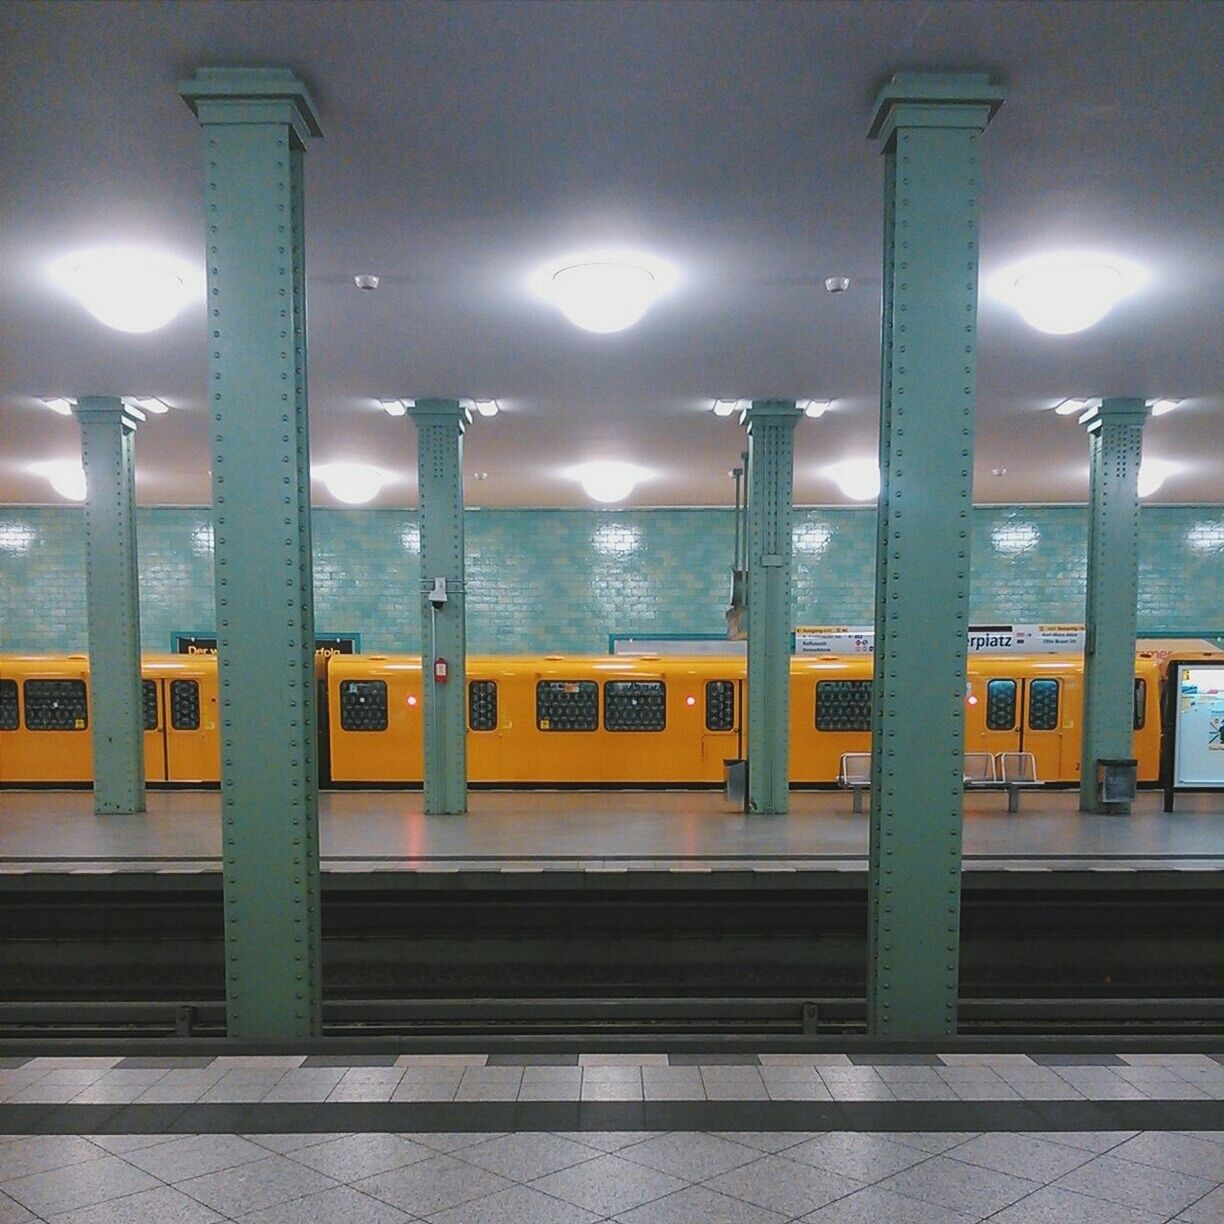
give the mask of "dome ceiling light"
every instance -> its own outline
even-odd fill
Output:
[[[414,401],[410,399],[390,398],[392,399],[382,399],[378,401],[383,411],[391,417],[403,417],[410,408],[414,406]]]
[[[738,399],[724,399],[713,399],[712,407],[713,413],[719,417],[729,417],[734,414],[742,402]]]
[[[31,473],[44,477],[61,497],[74,502],[81,502],[86,499],[87,487],[85,472],[79,461],[73,460],[57,460],[31,464],[28,469]]]
[[[312,467],[312,476],[322,480],[330,494],[337,500],[349,505],[361,505],[370,502],[392,478],[391,474],[375,467],[358,463],[338,462]]]
[[[41,400],[43,404],[54,413],[64,416],[71,416],[73,412],[73,401],[62,397],[52,397]]]
[[[824,474],[834,480],[847,498],[857,501],[868,501],[876,499],[879,495],[881,484],[879,467],[875,460],[867,459],[848,459],[824,468]]]
[[[1151,401],[1151,412],[1152,416],[1157,417],[1165,415],[1177,409],[1183,401],[1175,399],[1163,398]]]
[[[471,402],[476,412],[481,416],[488,418],[498,415],[500,408],[499,400],[494,399],[476,399]]]
[[[1145,458],[1141,460],[1138,476],[1138,495],[1142,498],[1154,494],[1163,484],[1167,478],[1181,470],[1182,465],[1171,461],[1155,458]]]
[[[138,334],[151,332],[166,326],[187,306],[203,296],[204,279],[200,270],[172,256],[132,247],[115,247],[74,254],[58,261],[51,269],[52,280],[78,301],[98,321],[116,330]]]
[[[612,334],[628,329],[641,320],[653,304],[673,287],[677,276],[671,266],[652,257],[632,253],[603,251],[574,256],[555,261],[535,274],[531,280],[534,293],[561,311],[571,323],[583,330],[597,334]]]
[[[1064,416],[1079,416],[1088,410],[1093,401],[1086,398],[1069,398],[1063,400],[1055,406],[1054,410],[1057,415]]]
[[[802,409],[807,417],[819,419],[828,411],[832,404],[832,400],[799,400],[797,406]]]
[[[1049,335],[1070,335],[1088,329],[1101,321],[1120,301],[1136,292],[1145,278],[1136,267],[1110,256],[1058,254],[1032,259],[1005,271],[993,280],[994,294],[1014,308],[1030,326]]]
[[[568,478],[578,481],[591,499],[603,503],[612,503],[622,501],[631,494],[636,486],[650,475],[646,470],[632,464],[616,461],[597,461],[583,464],[569,469],[566,473]]]

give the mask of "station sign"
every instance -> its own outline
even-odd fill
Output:
[[[1085,637],[1084,626],[1073,624],[992,624],[970,626],[968,632],[968,648],[971,653],[1013,653],[1034,654],[1083,653]],[[795,629],[795,655],[854,655],[871,654],[874,649],[874,626],[800,626]]]
[[[216,655],[218,651],[216,634],[200,633],[173,633],[171,640],[171,652],[184,655]],[[360,652],[360,635],[355,633],[316,634],[316,656],[325,658],[337,655],[351,655]]]

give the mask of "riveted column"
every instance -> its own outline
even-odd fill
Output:
[[[1142,454],[1142,433],[1149,411],[1142,398],[1105,398],[1098,409],[1084,416],[1090,443],[1090,508],[1087,575],[1085,663],[1080,799],[1082,811],[1121,814],[1130,812],[1130,803],[1104,803],[1099,798],[1096,762],[1103,759],[1133,759],[1134,665],[1137,618],[1139,504],[1138,477]]]
[[[220,702],[227,1013],[230,1038],[286,1040],[318,1034],[321,1028],[318,832],[303,229],[303,159],[306,140],[320,134],[312,102],[301,82],[288,71],[272,69],[201,69],[180,91],[204,128],[208,341]]]
[[[420,398],[409,411],[417,430],[420,534],[422,657],[424,701],[424,809],[427,814],[461,814],[467,811],[464,531],[463,526],[462,437],[471,415],[457,400]]]
[[[90,720],[94,775],[95,812],[100,815],[144,812],[146,804],[133,448],[139,412],[128,409],[118,396],[80,397],[74,409],[81,425],[83,465],[87,484],[85,511],[86,545],[87,615],[90,664]]]
[[[749,439],[747,556],[748,666],[748,812],[780,815],[788,810],[789,674],[790,670],[794,428],[803,414],[794,401],[754,400],[744,414]]]
[[[954,1033],[957,1021],[964,715],[969,595],[981,134],[1002,97],[983,74],[903,74],[895,76],[878,97],[870,135],[880,140],[885,157],[885,217],[882,338],[882,378],[870,843],[868,1025],[872,1034],[920,1037]]]

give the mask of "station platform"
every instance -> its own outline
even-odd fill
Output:
[[[748,816],[735,810],[717,792],[473,791],[466,816],[425,816],[420,791],[327,791],[320,797],[322,864],[327,873],[503,871],[774,871],[866,872],[868,817],[851,812],[851,797],[843,792],[795,791],[788,817]],[[972,791],[965,796],[964,865],[966,871],[1213,871],[1224,869],[1224,804],[1217,795],[1179,795],[1178,812],[1164,813],[1160,791],[1141,792],[1131,816],[1086,815],[1077,811],[1077,791],[1026,792],[1019,813],[1007,813],[1004,794]],[[150,792],[146,815],[95,817],[89,791],[0,791],[0,873],[103,872],[216,872],[220,862],[220,797],[217,791]]]

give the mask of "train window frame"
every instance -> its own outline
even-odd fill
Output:
[[[337,691],[340,717],[339,721],[341,731],[357,734],[384,733],[389,729],[389,715],[390,709],[388,684],[386,680],[375,678],[346,678],[340,680]],[[381,697],[381,726],[378,719],[379,711],[377,704],[373,707],[374,721],[369,725],[358,725],[350,719],[351,707],[346,706],[346,693],[353,691],[354,686],[369,686],[370,692],[379,693]]]
[[[708,733],[723,733],[734,732],[736,725],[736,701],[735,684],[733,680],[716,679],[705,681],[705,728]],[[715,703],[728,707],[725,716]],[[717,720],[720,725],[715,725],[712,715],[719,715]]]
[[[84,679],[72,678],[60,678],[32,677],[25,680],[22,687],[22,698],[25,711],[25,727],[27,731],[60,733],[86,731],[89,727],[89,697],[88,688]],[[72,725],[53,725],[38,721],[42,719],[41,701],[36,691],[34,706],[37,717],[35,722],[31,723],[31,687],[44,686],[71,686],[80,690],[80,709],[81,717],[72,719]]]
[[[1133,716],[1133,730],[1138,731],[1145,729],[1146,722],[1147,678],[1135,676],[1134,681]]]
[[[631,680],[606,680],[603,686],[603,723],[605,731],[616,733],[634,732],[652,734],[665,731],[667,723],[667,687],[665,681],[653,679],[644,680],[635,679]],[[612,719],[609,703],[610,690],[621,686],[641,688],[649,687],[658,689],[658,696],[662,697],[661,718],[657,725],[621,725],[622,715],[617,711],[615,725]],[[621,696],[619,692],[614,695],[615,702],[619,703]]]
[[[1019,712],[1018,699],[1019,685],[1017,680],[1004,677],[995,677],[988,680],[986,690],[985,729],[992,732],[1008,732],[1017,730]],[[997,725],[993,718],[994,708],[994,700],[993,691],[998,686],[1010,686],[1010,719],[1006,725]]]
[[[489,679],[474,679],[468,681],[468,726],[470,731],[485,733],[497,730],[499,721],[499,694],[497,681]],[[488,702],[491,697],[491,723],[484,717],[477,721],[475,700],[478,691],[477,686],[482,686],[483,691],[489,694],[489,698],[482,699]]]
[[[159,730],[158,689],[158,684],[157,680],[142,677],[141,686],[142,730],[146,732]],[[153,716],[150,723],[150,712]]]
[[[535,698],[536,730],[547,733],[589,733],[599,730],[600,708],[599,683],[594,680],[579,679],[571,680],[551,678],[537,680]],[[541,699],[545,689],[550,690],[562,685],[573,686],[573,693],[593,697],[591,708],[592,720],[590,725],[576,726],[555,726],[551,725],[555,720],[551,714],[542,714]]]
[[[860,734],[871,732],[873,680],[851,679],[825,679],[817,681],[814,687],[814,704],[813,713],[815,730],[824,733]],[[859,694],[865,690],[868,697],[865,725],[841,726],[833,726],[827,725],[831,718],[828,712],[823,712],[824,721],[822,721],[822,689],[830,690],[835,686],[842,686],[844,691]]]
[[[1049,676],[1029,680],[1028,693],[1027,730],[1040,733],[1058,731],[1061,714],[1061,681]],[[1034,689],[1039,685],[1053,687],[1053,710],[1048,720],[1043,720],[1043,725],[1038,725],[1034,720],[1036,705]]]
[[[170,681],[170,728],[175,731],[184,732],[200,731],[202,721],[200,688],[199,681],[193,678],[177,678]],[[180,694],[186,692],[191,695],[186,700],[186,710],[194,712],[194,720],[190,717],[180,717]]]
[[[19,689],[18,682],[13,678],[0,678],[0,731],[18,731],[20,727]],[[7,695],[11,693],[11,703]]]

